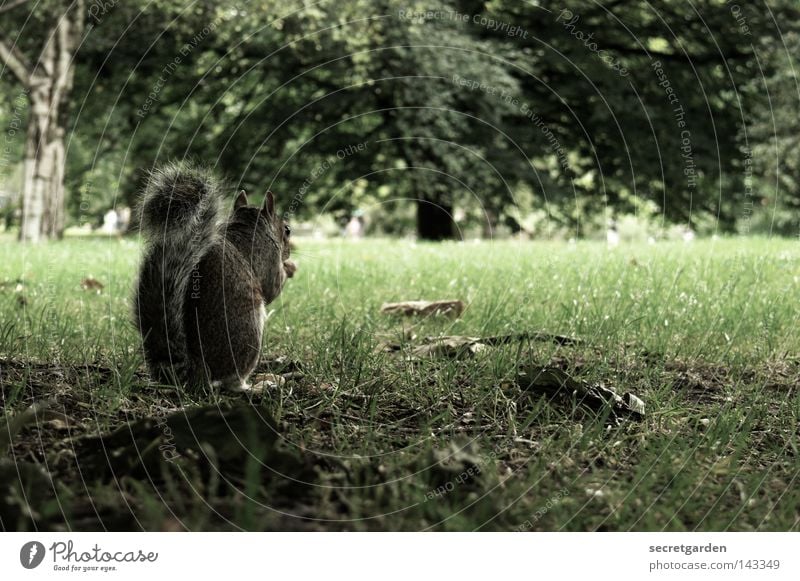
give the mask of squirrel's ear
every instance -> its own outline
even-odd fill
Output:
[[[274,196],[273,192],[269,191],[266,194],[264,202],[264,209],[269,216],[274,216],[275,206],[274,200]]]
[[[248,202],[246,192],[242,189],[238,194],[235,200],[234,205],[234,211],[241,207],[247,206]]]

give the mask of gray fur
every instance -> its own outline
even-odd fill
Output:
[[[294,266],[288,259],[288,230],[275,213],[245,205],[237,208],[227,222],[219,224],[221,189],[218,181],[207,171],[187,164],[171,164],[153,172],[147,184],[142,202],[142,229],[147,241],[134,300],[134,318],[142,336],[146,363],[154,379],[165,383],[243,385],[257,363],[263,329],[262,308],[278,296],[287,277],[293,274]]]

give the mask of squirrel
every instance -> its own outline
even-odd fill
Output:
[[[146,242],[133,301],[134,319],[142,338],[146,365],[152,378],[162,383],[199,387],[203,385],[241,392],[249,387],[247,382],[259,359],[267,305],[278,297],[287,279],[294,275],[297,266],[289,258],[291,228],[276,212],[274,194],[268,191],[261,207],[249,205],[245,191],[238,192],[230,217],[220,220],[222,186],[212,172],[193,164],[172,163],[152,171],[148,177],[140,207],[141,230]]]

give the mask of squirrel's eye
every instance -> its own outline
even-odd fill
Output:
[[[284,234],[286,238],[290,237],[291,233],[291,227],[287,224],[285,224],[284,227]]]

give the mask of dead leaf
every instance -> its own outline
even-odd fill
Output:
[[[449,336],[430,339],[429,343],[415,348],[411,352],[411,357],[439,357],[456,358],[464,356],[471,356],[485,349],[486,345],[481,342],[479,338],[471,337]]]
[[[53,410],[45,410],[42,414],[40,419],[49,427],[56,430],[68,430],[77,424],[76,422],[66,414]]]
[[[100,282],[91,276],[86,278],[81,281],[81,288],[86,291],[92,290],[97,292],[98,295],[104,289],[104,285]]]
[[[643,401],[637,396],[631,393],[627,392],[623,394],[623,399],[626,405],[633,411],[643,416],[645,415],[645,405]]]
[[[541,392],[556,397],[572,397],[581,405],[597,411],[609,407],[616,418],[626,416],[638,419],[645,415],[645,403],[632,393],[624,393],[622,397],[612,389],[599,384],[591,384],[574,378],[564,371],[556,367],[524,366],[518,375],[518,384],[524,389]]]
[[[584,340],[572,337],[554,334],[538,332],[523,332],[504,335],[486,337],[481,339],[481,342],[491,346],[516,342],[528,341],[549,342],[559,345],[567,346],[584,345]]]
[[[457,357],[465,355],[473,355],[483,350],[488,346],[496,346],[516,342],[529,341],[527,340],[553,342],[560,345],[575,345],[580,344],[581,340],[565,336],[542,333],[532,333],[525,332],[521,333],[484,337],[452,336],[427,337],[423,340],[425,344],[414,348],[411,352],[411,357]],[[379,351],[390,352],[401,352],[404,344],[395,342],[383,342],[378,347]]]
[[[389,333],[379,333],[375,335],[379,342],[375,348],[376,352],[396,352],[402,350],[403,346],[408,343],[414,341],[417,337],[413,330],[409,328],[402,328],[400,332],[396,331]]]
[[[455,318],[460,317],[466,307],[465,303],[460,300],[440,300],[436,301],[408,301],[393,303],[384,303],[379,311],[384,314],[394,314],[406,316],[421,315],[419,316],[443,315]]]

